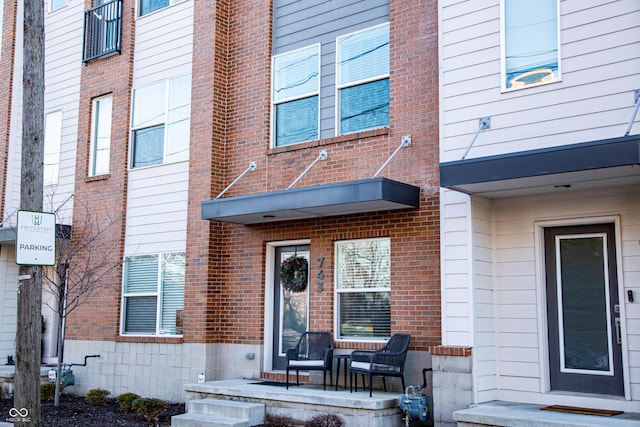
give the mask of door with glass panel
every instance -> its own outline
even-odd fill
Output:
[[[308,282],[304,291],[293,291],[284,289],[279,276],[280,267],[284,261],[292,257],[302,257],[307,260],[307,269],[310,255],[310,247],[306,245],[279,247],[275,248],[274,283],[274,297],[273,342],[272,357],[274,370],[286,370],[286,353],[287,349],[294,347],[300,337],[308,328]]]
[[[569,391],[613,395],[624,395],[619,303],[617,276],[614,225],[610,224],[548,228],[544,230],[550,378],[550,389],[556,391]]]

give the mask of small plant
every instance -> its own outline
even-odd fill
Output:
[[[278,415],[266,414],[264,418],[264,422],[263,426],[268,427],[289,427],[293,426],[293,422],[291,418],[284,416]]]
[[[119,405],[120,412],[128,413],[134,411],[132,405],[135,400],[142,397],[134,393],[129,392],[119,395],[116,399]]]
[[[55,397],[55,384],[54,382],[51,382],[47,383],[41,384],[40,389],[41,397],[41,401],[54,401]],[[60,389],[60,393],[62,393],[63,387],[61,384]]]
[[[137,398],[132,403],[132,407],[138,414],[143,416],[146,421],[151,422],[157,422],[161,413],[169,407],[167,402],[160,399],[152,398]]]
[[[305,422],[304,427],[342,427],[345,425],[344,421],[340,416],[333,414],[321,414],[315,416],[309,420]]]
[[[98,388],[96,389],[92,389],[87,392],[85,399],[89,404],[96,406],[102,406],[106,405],[108,401],[107,396],[110,396],[110,391]]]

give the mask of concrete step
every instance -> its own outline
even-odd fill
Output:
[[[171,419],[171,427],[250,427],[256,424],[251,424],[246,420],[235,418],[228,418],[219,416],[200,414],[185,413],[180,415],[173,416]]]
[[[187,413],[211,415],[247,420],[254,425],[262,423],[265,415],[265,405],[260,403],[254,403],[230,400],[209,398],[188,401]]]

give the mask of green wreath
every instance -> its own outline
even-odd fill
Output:
[[[304,257],[293,255],[283,261],[279,270],[279,275],[283,288],[288,291],[295,292],[302,292],[307,288],[308,274],[308,262]]]

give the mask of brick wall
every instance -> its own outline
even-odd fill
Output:
[[[440,343],[440,309],[438,157],[437,2],[411,1],[392,1],[390,13],[391,29],[391,129],[377,130],[272,149],[269,144],[270,102],[271,17],[270,2],[230,1],[229,14],[227,109],[213,112],[213,127],[218,126],[217,117],[227,117],[219,129],[225,135],[218,140],[213,129],[212,145],[198,139],[192,129],[192,165],[204,163],[190,173],[199,177],[189,183],[192,189],[188,246],[189,258],[187,290],[185,340],[228,343],[261,343],[263,338],[264,309],[265,243],[282,240],[309,239],[311,243],[311,278],[317,274],[316,257],[323,256],[324,292],[310,291],[310,316],[314,329],[333,329],[333,253],[335,240],[386,236],[391,238],[392,262],[392,327],[394,332],[410,332],[414,337],[411,349],[422,350]],[[286,189],[316,157],[321,149],[328,150],[329,158],[316,164],[296,186],[300,187],[367,178],[371,177],[401,142],[401,136],[412,135],[412,146],[402,150],[380,175],[419,186],[422,190],[421,207],[415,210],[341,216],[321,219],[248,226],[211,222],[200,219],[199,202],[213,197],[246,169],[251,161],[258,162],[258,169],[244,176],[224,197]],[[213,54],[213,49],[199,49],[194,49],[194,64]],[[195,157],[193,148],[206,145],[201,152]],[[213,33],[196,37],[196,43]],[[212,180],[202,183],[206,178],[207,168]],[[219,142],[224,149],[217,152]],[[208,276],[208,287],[203,286]]]
[[[88,227],[104,228],[106,224],[112,224],[100,238],[100,246],[83,251],[71,267],[77,274],[87,276],[82,270],[87,264],[96,263],[95,257],[106,259],[112,263],[121,264],[123,256],[126,202],[130,113],[133,61],[134,25],[134,0],[124,0],[123,5],[123,30],[122,53],[87,63],[82,69],[81,80],[74,204],[74,217],[73,221],[74,243],[86,246],[86,238],[90,232]],[[119,333],[121,282],[122,267],[114,269],[97,283],[100,289],[95,299],[81,306],[69,316],[66,339],[115,339]],[[112,121],[109,174],[88,178],[88,173],[92,102],[95,97],[112,94]],[[93,7],[92,0],[86,0],[85,10]]]
[[[333,253],[335,240],[390,236],[392,257],[392,331],[412,333],[412,350],[425,350],[440,343],[439,201],[438,180],[437,2],[417,0],[391,1],[390,14],[391,29],[390,128],[271,149],[269,145],[270,107],[271,26],[271,1],[238,0],[211,2],[194,2],[194,44],[185,298],[184,342],[258,344],[263,341],[266,242],[309,238],[311,250],[310,277],[319,272],[315,258],[323,256],[324,290],[318,293],[312,284],[310,295],[310,316],[314,329],[333,329]],[[285,189],[317,156],[321,148],[329,151],[329,158],[319,163],[298,183],[297,187],[370,178],[400,144],[403,135],[412,135],[412,146],[401,150],[380,175],[421,187],[421,205],[419,209],[338,216],[319,219],[247,226],[201,220],[200,203],[213,198],[255,160],[259,169],[248,174],[223,197]],[[123,214],[126,200],[126,169],[131,82],[133,15],[131,2],[125,2],[126,17],[123,55],[89,64],[83,71],[78,157],[76,199],[90,203],[107,200],[111,209]],[[110,175],[104,179],[85,180],[91,98],[111,91],[114,95],[114,117]],[[118,333],[121,278],[119,274],[96,302],[78,312],[70,336],[92,339],[115,339]],[[135,341],[153,341],[158,339],[129,338]],[[113,237],[122,239],[123,227]],[[122,257],[122,250],[112,257]]]

